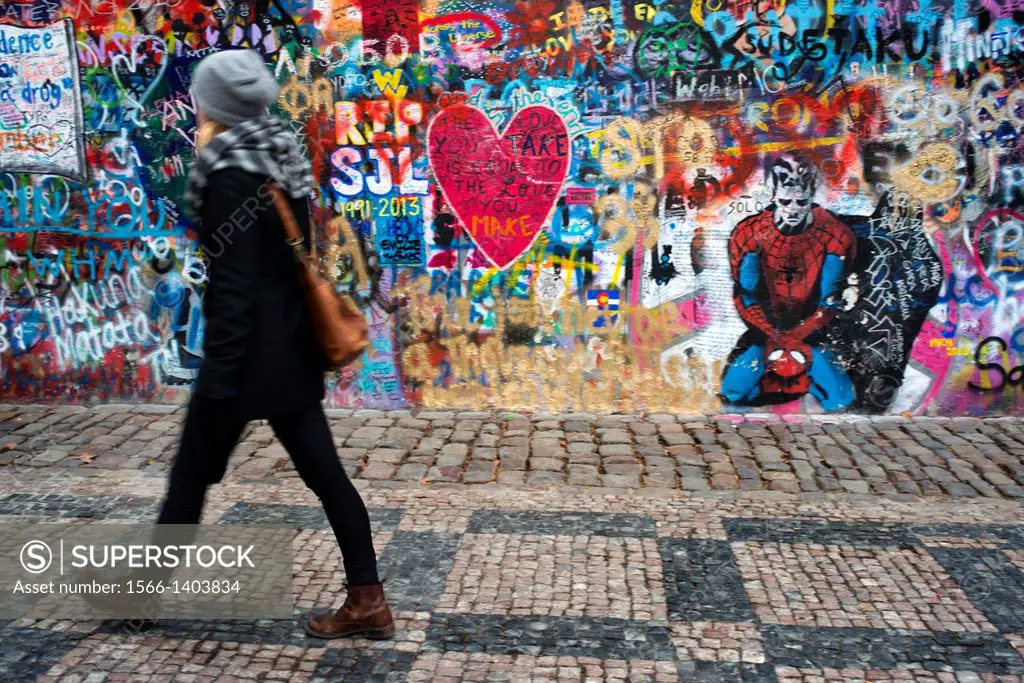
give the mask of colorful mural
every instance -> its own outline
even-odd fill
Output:
[[[303,138],[318,182],[311,201],[317,227],[316,253],[325,274],[362,306],[373,340],[361,361],[327,380],[332,406],[390,408],[416,405],[578,411],[1020,414],[1024,409],[1024,10],[1021,0],[480,0],[7,0],[0,11],[0,395],[4,400],[172,401],[184,399],[203,355],[202,302],[209,256],[198,248],[182,206],[183,183],[194,154],[195,114],[188,93],[191,73],[201,57],[222,49],[258,49],[283,87],[276,109]]]

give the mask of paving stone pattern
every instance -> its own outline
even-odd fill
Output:
[[[689,493],[651,487],[632,490],[559,486],[524,488],[357,481],[369,509],[382,573],[395,608],[397,631],[394,641],[316,641],[301,632],[299,615],[341,603],[345,579],[337,546],[314,497],[295,477],[230,478],[211,490],[203,522],[227,524],[282,523],[295,527],[294,589],[297,619],[248,622],[217,620],[163,621],[143,629],[119,621],[21,620],[0,623],[0,681],[321,681],[415,683],[572,681],[577,682],[674,681],[810,683],[830,681],[1024,682],[1024,527],[1020,503],[1015,500],[924,498],[744,491]],[[0,519],[24,521],[80,520],[84,523],[152,520],[165,480],[144,470],[51,467],[11,468],[13,476],[0,480]]]
[[[789,418],[757,414],[712,417],[664,415],[566,415],[472,412],[333,410],[329,412],[331,430],[347,471],[355,478],[376,481],[522,486],[566,484],[587,487],[675,489],[696,492],[714,490],[771,490],[791,493],[815,492],[1022,499],[1024,495],[1024,420],[1014,419],[796,416]],[[0,466],[165,472],[176,448],[184,407],[151,405],[60,406],[0,405]],[[247,479],[282,479],[298,476],[267,423],[253,423],[246,431],[229,464],[230,474]]]

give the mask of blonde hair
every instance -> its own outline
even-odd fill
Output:
[[[217,121],[211,119],[202,124],[197,131],[196,138],[196,151],[197,155],[214,137],[226,131],[231,127]]]

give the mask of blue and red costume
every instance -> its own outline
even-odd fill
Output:
[[[792,400],[809,391],[829,412],[849,407],[855,397],[853,384],[833,351],[824,345],[822,331],[837,314],[845,275],[856,254],[856,240],[851,230],[823,207],[813,206],[805,229],[787,233],[777,227],[773,215],[774,205],[740,222],[734,230],[729,240],[729,257],[734,286],[734,302],[748,329],[730,356],[721,384],[721,396],[727,403],[754,404]]]

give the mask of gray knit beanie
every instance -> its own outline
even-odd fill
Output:
[[[197,105],[212,119],[229,126],[233,126],[249,119],[265,115],[268,107],[278,98],[279,86],[260,55],[252,50],[231,50],[216,53],[204,58],[193,73],[191,90]]]

